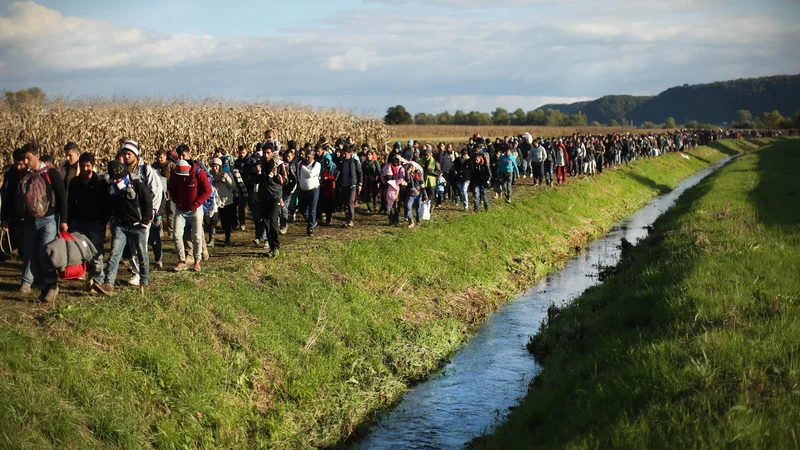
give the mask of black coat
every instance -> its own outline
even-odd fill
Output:
[[[149,188],[139,179],[132,179],[124,191],[117,193],[114,186],[109,187],[109,204],[111,212],[111,217],[123,226],[130,227],[140,224],[146,224],[152,221],[153,217],[153,213],[152,194]]]
[[[86,184],[80,176],[73,177],[68,188],[68,220],[71,222],[75,220],[83,222],[107,222],[110,214],[108,197],[109,195],[109,183],[103,178],[94,172]]]

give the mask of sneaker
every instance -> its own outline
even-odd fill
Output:
[[[409,229],[414,228],[415,224],[413,222],[409,222],[408,227]]]
[[[261,246],[261,241],[259,239],[255,239],[251,242],[256,246]]]
[[[114,289],[112,285],[105,283],[103,284],[96,284],[93,286],[96,291],[102,294],[107,296],[111,296],[113,293]]]
[[[215,244],[215,241],[216,240],[212,239],[207,242],[207,247],[209,248],[213,248]]]
[[[29,295],[33,292],[32,291],[31,285],[27,284],[22,284],[20,288],[19,289],[19,294],[25,296]]]
[[[240,231],[246,231],[246,228],[243,224],[240,228],[239,226]]]
[[[352,227],[354,226],[354,222],[352,221],[350,221],[346,223],[347,228],[348,227]]]
[[[280,228],[279,232],[281,235],[285,235],[287,231],[288,226],[285,226]]]
[[[96,283],[94,279],[93,278],[89,278],[85,285],[85,290],[86,292],[90,292],[93,290],[94,286]]]
[[[277,258],[280,254],[281,253],[279,249],[274,249],[267,255],[271,258]]]
[[[135,274],[130,278],[129,283],[129,285],[134,286],[140,286],[140,276]]]
[[[41,295],[39,300],[45,303],[50,303],[55,302],[59,293],[59,289],[57,285],[53,285],[52,287],[44,291],[43,290]]]
[[[181,261],[174,267],[174,271],[176,272],[180,272],[188,270],[188,266],[185,262]]]
[[[309,237],[313,237],[314,235],[314,234],[313,230],[309,230],[307,233],[308,238]]]
[[[270,249],[269,243],[266,241],[265,240],[263,247],[261,248],[266,249]]]
[[[157,261],[154,263],[154,267],[158,270],[163,270],[163,261]]]
[[[210,256],[207,249],[203,249],[202,255],[201,256],[203,261],[207,261],[210,257]],[[197,264],[197,261],[195,261],[195,264]]]
[[[200,263],[195,263],[193,267],[194,272],[201,272],[201,268]]]

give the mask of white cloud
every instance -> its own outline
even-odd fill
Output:
[[[412,112],[463,109],[492,110],[496,107],[532,109],[542,104],[615,93],[655,94],[670,86],[754,76],[800,72],[800,24],[800,8],[747,10],[744,0],[668,1],[676,10],[664,9],[659,1],[610,0],[601,4],[584,0],[540,5],[538,1],[501,0],[500,4],[468,0],[466,9],[429,8],[411,0],[395,8],[395,0],[384,0],[378,5],[336,12],[322,22],[295,28],[283,28],[268,37],[221,37],[198,34],[169,34],[140,27],[147,19],[128,16],[123,24],[66,15],[29,1],[11,4],[0,18],[0,66],[7,89],[37,85],[49,92],[77,95],[177,95],[299,99],[321,105],[350,107],[383,113],[389,105],[403,104]],[[434,0],[438,6],[459,5],[449,0]]]
[[[373,51],[368,51],[358,47],[350,47],[343,55],[333,56],[328,59],[327,66],[330,70],[336,71],[347,70],[357,70],[363,72],[367,70],[371,59],[373,59],[377,54]]]

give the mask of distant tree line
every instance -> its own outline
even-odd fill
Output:
[[[512,112],[498,106],[492,113],[474,111],[466,112],[459,109],[452,114],[448,111],[437,114],[430,114],[422,112],[416,114],[412,117],[401,104],[388,109],[384,120],[386,124],[391,125],[401,124],[406,125],[414,124],[419,125],[461,125],[484,126],[494,125],[499,126],[510,125],[527,126],[588,126],[587,116],[580,110],[573,114],[566,114],[556,109],[539,109],[528,111],[519,108]]]
[[[732,126],[736,128],[748,129],[752,128],[767,129],[779,129],[800,128],[800,110],[796,111],[793,117],[784,117],[777,109],[770,112],[764,112],[760,117],[754,117],[752,113],[748,110],[741,109],[737,111]]]

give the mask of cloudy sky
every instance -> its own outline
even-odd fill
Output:
[[[403,103],[411,112],[465,109],[491,110],[497,107],[531,109],[548,102],[570,102],[614,93],[655,94],[671,86],[757,76],[800,73],[800,1],[794,0],[415,0],[172,1],[168,0],[44,0],[20,2],[0,1],[0,88],[13,90],[38,85],[49,94],[107,96],[188,96],[293,101],[319,106],[339,106],[380,115],[390,106]]]

